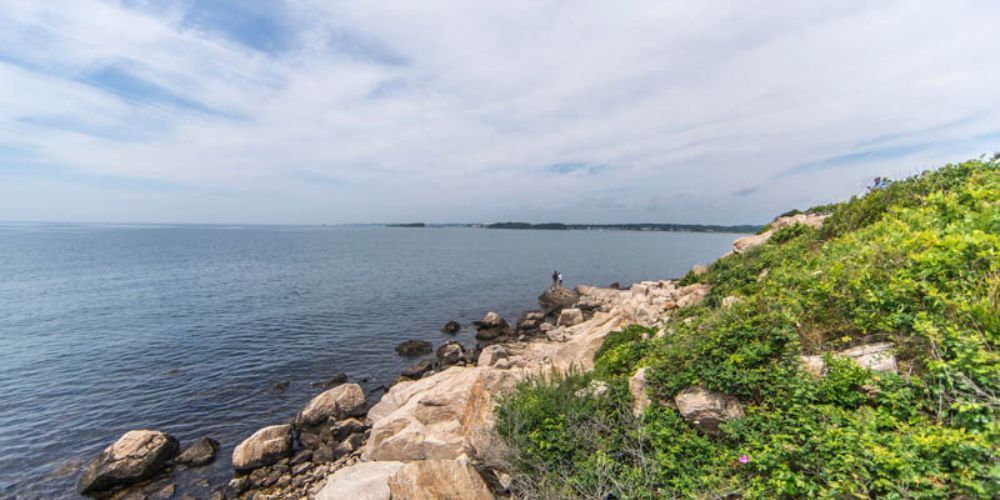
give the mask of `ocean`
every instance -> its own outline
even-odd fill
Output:
[[[470,348],[475,342],[471,323],[493,309],[513,323],[522,311],[537,308],[537,297],[549,283],[553,269],[563,273],[568,287],[578,283],[600,285],[679,277],[696,263],[709,263],[727,251],[736,234],[599,231],[531,231],[444,228],[46,224],[0,223],[0,498],[74,498],[74,484],[85,463],[129,429],[148,428],[170,432],[185,444],[205,434],[219,440],[222,448],[214,465],[175,474],[179,492],[202,496],[231,477],[230,455],[235,445],[258,428],[286,421],[321,389],[311,385],[343,371],[373,398],[413,361],[399,358],[392,349],[402,340],[419,339],[439,343],[455,338]],[[464,328],[456,338],[438,331],[449,320],[459,321]]]

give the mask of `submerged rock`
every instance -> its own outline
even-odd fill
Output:
[[[414,365],[407,368],[401,371],[401,377],[414,380],[419,379],[425,374],[433,370],[434,364],[432,360],[426,359],[428,360],[423,360]]]
[[[179,448],[179,443],[175,438],[161,431],[149,430],[133,430],[126,433],[113,444],[104,450],[99,457],[92,461],[85,471],[78,484],[78,492],[86,495],[134,483],[140,480],[150,478],[163,469]]]
[[[238,445],[234,450],[232,458],[233,468],[238,471],[246,471],[264,466],[271,465],[292,454],[292,425],[285,424],[265,427],[257,431]]]
[[[400,355],[409,357],[423,355],[433,352],[433,346],[430,342],[418,340],[407,340],[398,344],[395,348],[396,353]]]
[[[208,437],[201,437],[182,451],[175,460],[176,463],[193,467],[206,465],[212,462],[215,458],[219,445],[217,441]]]
[[[346,373],[340,372],[329,379],[325,381],[319,382],[313,382],[311,385],[314,387],[320,387],[324,389],[330,389],[344,383],[348,380]]]
[[[453,335],[459,333],[461,326],[458,322],[454,321],[449,321],[442,327],[441,331],[444,333]]]

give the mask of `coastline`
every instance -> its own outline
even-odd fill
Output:
[[[353,484],[369,484],[356,474],[371,475],[367,469],[382,467],[383,479],[402,470],[402,464],[422,463],[429,467],[447,467],[447,474],[464,476],[466,487],[479,491],[477,479],[489,485],[490,496],[503,495],[508,474],[490,466],[489,450],[498,445],[492,412],[496,396],[525,380],[571,370],[590,370],[594,354],[607,334],[630,324],[653,326],[669,319],[669,311],[698,303],[708,291],[701,284],[677,288],[675,279],[638,282],[625,289],[578,285],[572,290],[551,286],[538,299],[543,309],[524,312],[513,328],[493,312],[477,324],[476,347],[466,350],[460,344],[450,357],[441,349],[458,344],[452,340],[439,347],[432,363],[410,373],[411,379],[402,376],[375,401],[367,401],[359,385],[349,380],[314,397],[297,416],[262,430],[279,427],[279,437],[257,442],[250,435],[234,452],[234,467],[241,462],[229,484],[212,486],[213,498],[333,498],[331,492]],[[173,459],[154,474],[128,486],[94,494],[103,498],[125,498],[139,493],[153,498],[171,496],[179,487],[171,481],[171,471],[182,466]],[[318,404],[327,412],[303,421],[303,412]],[[265,450],[249,461],[239,457],[242,449]],[[346,391],[354,408],[344,413],[341,399]],[[412,466],[409,473],[419,475],[427,473]],[[468,467],[477,468],[478,473],[470,476]],[[277,442],[278,449],[266,450]]]

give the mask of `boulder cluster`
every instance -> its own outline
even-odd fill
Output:
[[[182,451],[176,438],[164,432],[153,430],[132,430],[124,434],[114,443],[102,451],[100,455],[89,463],[78,482],[77,489],[80,494],[91,496],[106,495],[112,492],[132,488],[138,491],[148,489],[152,480],[176,467],[198,467],[213,462],[218,448],[218,443],[211,438],[203,437],[194,442]],[[171,483],[167,485],[156,485],[156,488],[175,489]]]
[[[325,479],[328,473],[343,465],[357,460],[359,450],[367,438],[369,426],[363,421],[368,406],[362,388],[355,383],[344,383],[315,396],[296,416],[291,424],[273,425],[260,429],[237,446],[233,453],[234,478],[229,484],[229,493],[236,495],[253,493],[255,497],[287,498],[308,496],[309,490]]]

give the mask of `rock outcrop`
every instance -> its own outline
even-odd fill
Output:
[[[149,430],[133,430],[126,433],[91,462],[80,479],[77,488],[81,494],[88,495],[122,486],[126,486],[155,475],[161,471],[178,450],[179,444],[175,438],[161,431]]]
[[[389,477],[388,482],[391,498],[414,500],[491,500],[493,496],[478,473],[468,462],[451,460],[428,460],[408,463]]]
[[[292,436],[293,430],[291,425],[285,424],[265,427],[259,430],[239,444],[234,450],[232,458],[233,468],[237,471],[247,471],[257,468],[274,464],[279,460],[292,454]]]
[[[744,413],[741,405],[735,397],[724,394],[709,391],[700,387],[693,387],[684,390],[675,396],[674,401],[681,416],[690,424],[709,434],[716,434],[719,430],[719,425],[728,420],[743,417]]]
[[[776,231],[784,227],[796,224],[804,224],[816,228],[821,227],[823,223],[829,216],[829,214],[797,214],[790,216],[778,217],[770,224],[766,230],[759,234],[740,238],[734,241],[732,248],[732,252],[737,254],[744,253],[766,243]]]
[[[548,288],[539,296],[538,301],[546,316],[551,316],[555,317],[562,309],[572,307],[579,300],[579,295],[576,291],[553,285]]]

